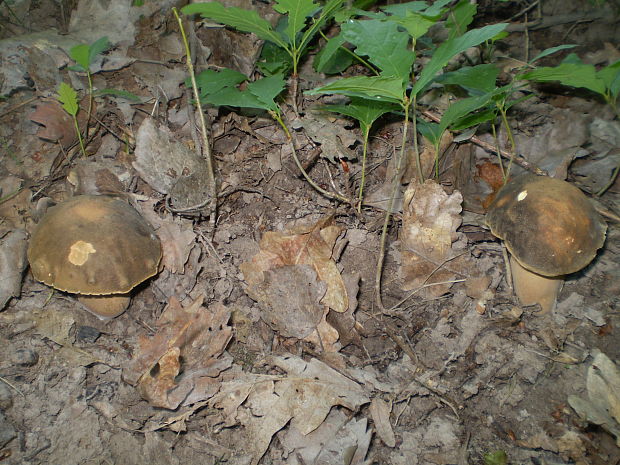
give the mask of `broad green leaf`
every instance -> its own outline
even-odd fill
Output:
[[[288,74],[288,73],[292,67],[292,58],[288,52],[272,42],[265,42],[262,48],[260,57],[257,63],[258,69],[266,76],[281,73]]]
[[[80,44],[70,48],[69,55],[76,63],[81,69],[81,71],[88,71],[90,63],[89,60],[90,50],[90,46],[85,44]]]
[[[495,120],[497,117],[497,111],[494,109],[486,109],[488,110],[479,111],[472,114],[466,115],[457,121],[452,124],[450,129],[453,131],[459,131],[473,127],[486,122]]]
[[[369,99],[396,103],[400,104],[403,100],[404,96],[402,86],[402,79],[391,76],[374,76],[370,77],[364,76],[358,76],[356,77],[346,78],[340,79],[334,82],[307,92],[310,95],[322,93],[331,94],[338,94]]]
[[[307,18],[317,10],[318,5],[311,0],[277,0],[277,4],[274,6],[274,10],[288,17],[288,24],[285,30],[286,35],[290,44],[295,44],[297,35],[305,26]]]
[[[472,67],[463,67],[455,71],[446,73],[437,78],[437,82],[446,85],[456,85],[461,87],[467,91],[470,95],[478,95],[492,91],[496,86],[496,80],[500,70],[493,64],[483,64]]]
[[[396,76],[402,79],[403,84],[409,81],[409,75],[415,56],[407,47],[409,40],[408,34],[399,30],[397,25],[390,21],[382,21],[374,20],[354,21],[343,24],[341,28],[341,33],[345,40],[356,46],[356,54],[367,56],[372,63],[381,69],[383,76]]]
[[[271,76],[263,78],[248,84],[248,91],[253,95],[266,106],[262,107],[274,111],[277,111],[278,107],[274,100],[285,88],[285,81],[282,74],[276,74]]]
[[[298,46],[299,50],[303,51],[314,37],[319,29],[342,7],[344,0],[328,0],[322,9],[318,19],[312,22],[303,34],[300,42]]]
[[[64,82],[61,82],[58,92],[57,97],[58,100],[62,105],[64,109],[68,114],[72,116],[76,116],[78,112],[78,103],[77,92],[69,85]]]
[[[105,88],[107,89],[102,89],[97,91],[92,94],[96,96],[99,95],[110,95],[126,99],[127,100],[135,102],[142,102],[142,98],[128,91],[109,88]]]
[[[506,452],[502,450],[499,450],[494,452],[485,454],[483,458],[484,462],[484,465],[508,465],[508,458]]]
[[[314,59],[313,66],[316,71],[328,74],[334,74],[342,71],[352,64],[353,60],[352,54],[346,51],[341,48],[345,41],[341,34],[340,34],[330,39],[329,39],[325,46],[317,53]]]
[[[411,12],[419,13],[427,9],[429,5],[424,1],[414,1],[406,3],[395,4],[384,6],[380,8],[383,11],[392,15],[404,17]]]
[[[571,44],[565,44],[558,46],[549,48],[543,51],[530,61],[529,64],[532,64],[542,58],[562,50],[576,47],[579,45]]]
[[[440,129],[439,124],[433,122],[429,122],[425,120],[418,118],[417,123],[417,129],[420,134],[424,137],[430,141],[430,143],[436,146],[440,143],[441,137],[444,131]]]
[[[431,6],[430,6],[425,10],[423,12],[425,15],[433,17],[442,15],[444,11],[444,7],[449,4],[453,0],[437,0],[432,2]]]
[[[396,23],[405,28],[411,37],[416,40],[425,34],[437,21],[439,17],[431,17],[417,13],[409,12],[404,16],[394,16],[390,17],[390,21]]]
[[[110,45],[108,37],[104,36],[99,39],[90,45],[88,58],[89,62],[89,67],[93,63],[96,56],[104,52],[109,49]]]
[[[469,25],[472,22],[477,9],[477,6],[468,0],[460,0],[457,5],[450,10],[446,23],[446,27],[450,30],[448,40],[461,35],[466,32]]]
[[[227,87],[233,87],[247,80],[247,77],[241,73],[231,69],[225,68],[219,71],[209,70],[203,71],[196,76],[196,82],[200,90],[201,97],[215,93]],[[191,87],[191,82],[189,78],[185,82],[186,87]]]
[[[503,30],[508,25],[505,23],[490,25],[477,29],[470,30],[461,36],[448,40],[439,46],[435,51],[431,59],[424,68],[421,73],[412,90],[412,95],[415,95],[427,86],[433,79],[438,72],[448,63],[451,58],[467,49],[490,39]]]
[[[493,93],[488,93],[484,95],[476,97],[471,97],[459,100],[450,105],[444,113],[439,124],[439,127],[441,134],[454,123],[463,117],[483,107],[491,100]]]
[[[581,63],[568,63],[564,62],[555,67],[541,67],[519,76],[521,79],[525,79],[533,81],[544,82],[558,81],[564,85],[579,88],[585,88],[604,96],[605,94],[605,82],[597,75],[595,67],[592,65]]]
[[[597,72],[598,77],[602,80],[614,99],[617,98],[620,91],[620,61],[619,61],[606,67]]]
[[[261,39],[273,42],[286,49],[288,48],[288,44],[278,33],[274,31],[269,22],[259,16],[256,11],[243,9],[234,7],[227,8],[218,2],[208,2],[206,3],[195,3],[184,6],[181,10],[185,15],[200,14],[202,17],[207,18],[234,28],[244,32],[254,33]]]
[[[271,109],[267,106],[248,90],[240,91],[239,89],[232,87],[228,87],[206,97],[206,102],[215,106],[232,106],[246,108],[252,108],[264,110],[268,110]]]
[[[352,97],[349,105],[329,105],[321,107],[322,110],[339,113],[357,120],[360,124],[364,132],[369,131],[373,123],[380,117],[388,112],[395,111],[399,109],[396,105],[389,103]]]

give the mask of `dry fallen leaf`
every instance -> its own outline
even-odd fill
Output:
[[[248,285],[247,294],[258,302],[263,312],[262,318],[275,329],[285,336],[305,339],[321,346],[326,350],[332,350],[339,334],[324,320],[330,308],[339,313],[345,312],[350,305],[345,284],[332,256],[334,245],[341,232],[339,227],[328,224],[329,218],[310,226],[295,228],[287,233],[273,232],[266,232],[261,240],[259,253],[254,256],[250,262],[243,263],[240,267]]]
[[[232,360],[223,353],[232,336],[232,328],[227,324],[231,313],[222,305],[218,303],[206,308],[202,304],[203,299],[199,298],[183,309],[177,298],[171,297],[168,305],[156,323],[157,333],[151,338],[144,336],[139,339],[140,346],[135,356],[123,369],[123,379],[130,384],[136,385],[142,396],[154,406],[172,409],[209,398],[219,390],[219,383],[215,380],[221,372],[231,366]],[[177,378],[181,370],[184,376]]]
[[[66,112],[58,101],[54,100],[48,100],[38,105],[30,117],[31,121],[35,122],[42,126],[37,133],[38,138],[60,143],[65,148],[72,146],[78,140],[72,117]],[[80,110],[78,113],[78,124],[82,132],[86,123],[87,113],[84,109],[88,107],[84,99],[80,103]],[[93,103],[91,114],[95,113],[95,104]]]
[[[429,284],[450,281],[465,274],[468,268],[469,254],[464,247],[460,251],[453,243],[460,237],[456,230],[462,222],[460,217],[462,197],[458,191],[454,191],[451,195],[447,195],[441,186],[433,181],[427,180],[424,184],[412,183],[405,192],[402,227],[400,237],[402,258],[400,271],[403,282],[403,289],[409,291]],[[427,297],[437,297],[448,291],[453,284],[447,283],[427,287],[421,290],[420,295]]]
[[[320,144],[322,150],[321,155],[334,163],[340,159],[347,160],[351,160],[355,158],[355,153],[348,148],[352,146],[358,141],[355,132],[340,125],[335,122],[332,116],[326,116],[316,112],[307,112],[305,116],[294,123],[294,127],[300,126],[304,128],[307,135],[315,142]]]
[[[342,406],[355,412],[360,406],[370,401],[368,395],[360,385],[316,359],[306,361],[293,355],[288,357],[272,356],[266,359],[265,363],[270,366],[277,367],[286,372],[289,376],[246,375],[224,383],[219,393],[215,395],[211,401],[212,406],[223,409],[222,413],[224,424],[231,426],[238,422],[245,426],[248,437],[248,444],[253,456],[252,464],[257,464],[267,449],[274,435],[288,424],[302,435],[307,435],[320,426],[334,406]]]

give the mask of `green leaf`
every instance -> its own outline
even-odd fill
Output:
[[[461,35],[466,32],[469,25],[472,22],[477,9],[477,6],[468,0],[460,0],[456,6],[451,9],[446,22],[446,27],[450,30],[448,40]]]
[[[450,129],[453,131],[459,131],[473,127],[486,122],[495,120],[497,117],[497,113],[495,109],[486,109],[488,110],[479,111],[472,114],[466,115],[457,121],[452,124]]]
[[[284,89],[286,84],[282,74],[276,74],[271,76],[263,78],[248,84],[248,91],[256,97],[261,102],[265,105],[263,108],[274,111],[278,111],[278,107],[274,100]]]
[[[64,109],[68,114],[72,116],[76,116],[78,112],[78,103],[77,92],[69,85],[64,82],[61,82],[58,92],[57,96],[57,100],[61,103]]]
[[[220,71],[208,70],[203,71],[196,76],[196,82],[200,90],[201,97],[215,93],[226,87],[233,87],[247,80],[247,77],[241,73],[231,69],[225,68]],[[191,87],[191,81],[188,77],[185,82],[186,87]]]
[[[277,33],[272,28],[269,22],[259,16],[256,11],[243,9],[234,7],[227,8],[218,2],[208,2],[206,3],[195,3],[184,6],[181,10],[185,15],[200,14],[202,17],[207,18],[234,28],[244,32],[254,33],[261,39],[273,42],[285,49],[288,49],[288,43]]]
[[[317,53],[314,59],[313,66],[316,71],[328,74],[333,74],[341,72],[353,63],[353,57],[351,53],[349,53],[341,48],[345,41],[341,34],[329,39],[325,46]]]
[[[610,92],[611,96],[615,99],[617,98],[620,91],[620,61],[618,61],[604,68],[597,72],[597,76],[604,82],[605,86]]]
[[[104,36],[99,39],[90,45],[88,58],[89,66],[93,63],[96,56],[104,52],[110,48],[110,44],[108,38],[109,37]]]
[[[80,44],[73,47],[69,50],[69,55],[76,63],[81,69],[81,71],[88,71],[90,64],[89,58],[90,52],[90,46],[85,44]]]
[[[404,17],[411,12],[422,12],[428,8],[428,4],[424,1],[413,1],[411,2],[382,6],[380,9],[383,11],[392,15]]]
[[[442,15],[444,11],[444,7],[453,0],[436,0],[425,10],[422,12],[427,16],[438,16]]]
[[[390,21],[396,23],[405,28],[411,37],[416,40],[425,34],[437,21],[440,17],[431,17],[417,13],[408,12],[404,17],[396,16],[390,17]]]
[[[260,57],[256,67],[266,76],[281,73],[287,74],[292,67],[292,58],[288,52],[275,44],[271,42],[265,42],[262,48]]]
[[[508,465],[508,458],[506,452],[502,450],[499,450],[494,452],[485,454],[483,458],[484,462],[484,465]]]
[[[286,35],[290,44],[295,44],[297,35],[305,26],[307,18],[317,10],[318,5],[311,0],[277,0],[277,3],[273,9],[280,13],[288,16],[288,24],[285,30]]]
[[[329,0],[324,6],[318,19],[311,24],[302,35],[302,38],[298,46],[299,51],[303,51],[314,37],[319,29],[343,6],[343,0]]]
[[[254,95],[247,90],[241,91],[239,89],[232,87],[228,87],[206,97],[206,102],[215,106],[230,106],[268,110],[269,108]]]
[[[399,108],[393,104],[388,103],[352,97],[349,105],[329,105],[321,107],[322,110],[339,113],[357,120],[361,124],[363,132],[368,132],[375,121],[383,115],[389,112],[398,110]]]
[[[439,124],[439,127],[441,134],[454,123],[465,116],[485,106],[490,101],[494,94],[492,93],[488,93],[481,96],[465,98],[457,101],[450,105],[444,113]]]
[[[420,119],[418,119],[417,124],[417,129],[420,134],[424,137],[429,140],[432,145],[437,146],[440,142],[443,131],[444,130],[440,130],[439,124]]]
[[[446,73],[437,78],[437,82],[446,85],[456,85],[461,87],[467,91],[470,95],[479,95],[483,93],[491,92],[496,86],[496,80],[500,70],[493,64],[484,64],[471,67],[463,67],[455,71]]]
[[[543,51],[530,61],[529,64],[532,64],[542,58],[562,50],[576,47],[579,45],[571,44],[565,44],[558,46],[549,48]]]
[[[399,30],[396,23],[389,21],[374,20],[354,21],[343,24],[341,33],[345,40],[356,46],[356,54],[367,56],[372,63],[380,68],[383,76],[398,76],[404,84],[408,81],[411,68],[416,55],[407,48],[409,40],[409,35]]]
[[[135,102],[142,102],[142,98],[128,91],[109,88],[103,89],[97,91],[92,94],[96,96],[101,95],[110,95],[126,99],[127,100]]]
[[[421,73],[412,90],[412,95],[416,95],[430,83],[438,72],[448,63],[451,58],[467,49],[490,39],[503,30],[508,25],[505,23],[490,25],[477,29],[470,30],[461,36],[448,40],[439,46],[435,51],[431,59],[424,68]]]
[[[519,76],[521,79],[525,79],[533,81],[544,82],[558,81],[564,85],[579,88],[585,88],[604,96],[605,94],[605,82],[597,75],[595,67],[592,65],[581,63],[568,63],[564,62],[555,67],[541,67],[537,69]]]
[[[334,82],[307,92],[310,95],[322,93],[331,94],[338,94],[369,99],[396,103],[399,104],[403,101],[404,96],[402,86],[402,79],[391,76],[374,76],[370,77],[364,76],[358,76],[356,77],[346,78],[340,79]]]

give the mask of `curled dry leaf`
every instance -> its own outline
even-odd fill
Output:
[[[469,255],[466,249],[459,250],[454,242],[460,237],[456,231],[462,220],[460,216],[462,197],[458,191],[454,191],[451,195],[447,195],[441,186],[428,179],[424,184],[414,183],[410,185],[405,193],[403,212],[403,221],[400,239],[402,258],[400,273],[403,280],[403,289],[407,291],[413,290],[428,284],[450,281],[464,274],[468,267]],[[425,287],[419,294],[428,297],[437,297],[448,291],[453,284],[449,283]]]
[[[138,351],[133,359],[123,369],[123,379],[130,384],[136,385],[141,395],[153,406],[173,409],[211,397],[219,389],[219,384],[216,380],[220,373],[231,366],[231,359],[223,353],[232,336],[232,328],[227,324],[231,314],[222,304],[215,304],[208,308],[203,307],[201,297],[184,309],[177,299],[172,296],[168,305],[156,323],[157,333],[151,338],[144,336],[140,338]],[[182,379],[176,379],[181,370],[183,374]]]

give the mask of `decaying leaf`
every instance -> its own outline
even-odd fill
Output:
[[[16,229],[8,231],[0,231],[0,310],[2,310],[9,300],[13,297],[18,297],[21,292],[22,275],[27,266],[26,251],[28,243],[26,230],[21,229]]]
[[[195,175],[206,185],[207,175],[206,161],[193,152],[185,145],[176,141],[169,129],[164,126],[157,126],[152,118],[146,118],[142,123],[136,135],[136,142],[134,167],[142,179],[154,189],[161,193],[168,194],[180,178]],[[204,186],[199,187],[202,191]]]
[[[419,288],[425,285],[453,280],[467,270],[469,255],[463,244],[455,244],[460,235],[456,231],[462,221],[460,217],[462,197],[458,190],[448,196],[440,185],[429,179],[424,184],[414,183],[410,185],[405,193],[403,208],[403,219],[400,239],[402,259],[400,272],[403,280],[403,289],[407,291]],[[448,283],[425,287],[419,294],[428,297],[437,297],[448,291],[452,284]]]
[[[35,122],[42,126],[36,134],[42,139],[60,143],[65,148],[69,147],[78,141],[73,119],[63,108],[61,104],[55,100],[49,100],[38,105],[30,117],[31,121]],[[77,116],[80,129],[83,132],[87,117],[87,111],[83,109],[88,107],[84,99],[80,103],[80,110]],[[95,113],[94,103],[90,113]]]
[[[314,431],[306,435],[301,434],[297,429],[291,427],[279,437],[282,446],[287,452],[289,460],[287,465],[320,464],[340,464],[363,465],[373,431],[367,431],[367,418],[357,419],[351,418],[340,410],[332,409],[323,423]]]
[[[325,316],[329,308],[341,313],[347,310],[349,303],[346,288],[332,255],[332,251],[341,230],[338,226],[329,225],[325,220],[309,227],[296,228],[287,233],[273,232],[266,232],[260,243],[260,252],[254,256],[250,262],[244,263],[240,267],[248,284],[247,294],[258,302],[263,312],[263,319],[275,329],[288,336],[300,338],[311,338],[311,332]]]
[[[230,367],[232,360],[223,353],[232,336],[232,328],[227,324],[231,314],[222,304],[215,304],[208,308],[202,306],[202,298],[198,299],[184,309],[176,298],[172,297],[156,324],[157,332],[151,339],[143,335],[139,342],[140,346],[136,355],[123,369],[123,379],[132,385],[136,385],[142,396],[154,406],[172,409],[209,398],[219,390],[219,383],[216,379],[222,371]],[[177,378],[182,370],[183,376]]]
[[[316,359],[307,362],[298,357],[292,356],[287,357],[273,356],[266,359],[266,364],[280,369],[286,372],[288,376],[248,375],[244,378],[240,377],[223,384],[221,390],[210,402],[212,406],[223,409],[223,416],[228,425],[238,422],[245,426],[248,437],[248,446],[252,449],[253,464],[257,464],[269,446],[272,436],[288,424],[304,436],[317,429],[323,422],[332,408],[338,405],[354,411],[370,400],[364,389],[359,385]]]
[[[354,132],[334,123],[335,119],[331,116],[325,116],[317,113],[309,112],[296,123],[305,129],[307,135],[315,142],[321,145],[322,152],[322,156],[335,163],[340,159],[350,160],[355,158],[355,153],[348,148],[357,142],[357,137]]]
[[[379,436],[386,446],[395,448],[396,442],[395,436],[390,421],[390,415],[392,408],[392,404],[385,401],[377,397],[372,399],[369,410],[376,427]]]
[[[569,396],[568,401],[571,406],[584,420],[601,426],[616,437],[616,443],[620,448],[620,369],[604,354],[600,352],[595,355],[592,363],[587,372],[587,379],[586,383],[588,395],[588,400],[582,399],[576,396]]]
[[[317,281],[317,274],[310,265],[287,265],[263,272],[265,279],[252,288],[252,297],[261,303],[262,317],[270,326],[278,331],[282,336],[303,339],[309,336],[316,328],[323,316],[324,308],[320,303],[326,291],[327,286],[323,281]],[[282,305],[283,301],[287,305]]]

